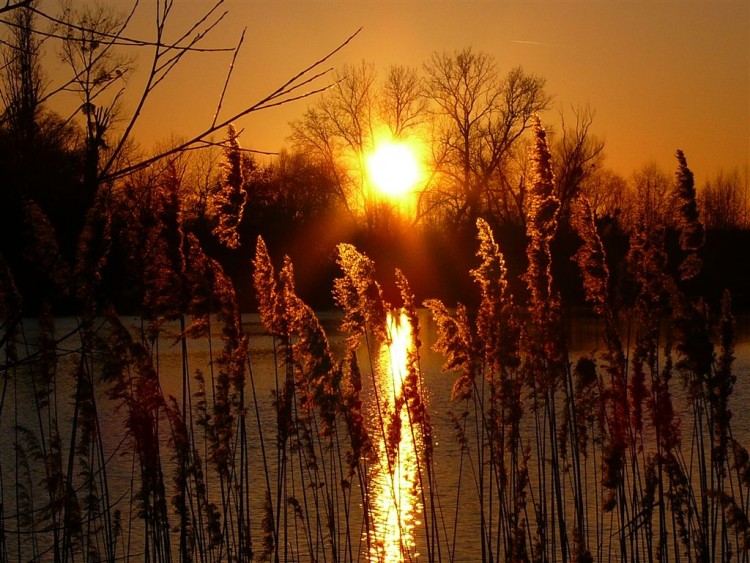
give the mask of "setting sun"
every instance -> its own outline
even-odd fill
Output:
[[[419,164],[414,151],[409,145],[403,142],[392,141],[379,144],[367,160],[367,167],[369,176],[374,186],[382,195],[392,198],[399,198],[411,191],[419,178]]]

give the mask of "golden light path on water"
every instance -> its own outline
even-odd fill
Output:
[[[390,343],[384,343],[380,350],[377,382],[383,426],[379,432],[378,454],[380,462],[373,483],[371,504],[373,511],[373,532],[369,556],[370,562],[398,562],[414,560],[418,557],[415,551],[414,530],[420,523],[418,519],[420,509],[417,455],[418,428],[412,428],[404,401],[397,401],[402,395],[403,384],[408,372],[408,352],[413,343],[409,322],[403,313],[397,317],[389,313],[387,318]],[[401,427],[400,440],[390,446],[392,455],[389,462],[387,439],[394,415],[400,422]],[[397,404],[401,405],[396,412]]]

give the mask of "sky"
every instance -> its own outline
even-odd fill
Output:
[[[547,92],[554,96],[553,108],[541,116],[545,124],[558,125],[560,110],[569,114],[573,106],[589,105],[596,113],[592,132],[605,141],[606,165],[626,177],[652,160],[669,172],[676,167],[675,151],[682,148],[699,182],[720,170],[747,166],[750,155],[750,1],[577,1],[573,2],[441,1],[233,1],[224,2],[228,15],[218,26],[206,45],[233,47],[246,27],[246,37],[235,65],[220,117],[227,117],[264,97],[302,69],[327,54],[361,27],[359,35],[326,63],[335,69],[367,60],[383,72],[392,64],[421,67],[433,52],[452,52],[469,47],[494,56],[501,74],[516,66],[545,78]],[[229,53],[191,53],[149,101],[134,133],[143,147],[175,137],[190,138],[211,123],[233,54]],[[277,151],[288,144],[289,122],[302,116],[311,99],[253,114],[235,124],[242,130],[241,145],[263,151]],[[177,36],[211,4],[205,0],[176,0],[166,33]],[[153,28],[153,0],[143,0],[128,34],[149,37]],[[131,79],[129,90],[136,92],[149,64],[142,52],[138,71]]]

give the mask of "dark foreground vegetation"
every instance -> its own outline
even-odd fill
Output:
[[[237,283],[180,222],[179,198],[153,202],[157,216],[126,236],[146,238],[150,250],[127,275],[140,276],[142,321],[136,330],[126,328],[105,285],[117,214],[104,210],[88,215],[75,270],[47,264],[50,239],[31,263],[46,271],[49,287],[76,300],[81,308],[71,334],[56,332],[53,305],[44,305],[33,337],[10,268],[3,274],[3,425],[12,435],[16,455],[3,457],[3,525],[0,549],[2,559],[113,560],[128,556],[148,560],[349,560],[386,557],[371,505],[375,468],[392,477],[403,433],[415,436],[421,525],[414,529],[425,560],[673,560],[747,560],[750,456],[732,434],[733,321],[729,291],[715,310],[698,292],[705,244],[689,168],[679,152],[675,186],[680,204],[673,263],[667,254],[664,229],[637,230],[629,237],[619,281],[614,282],[598,227],[587,199],[573,201],[570,223],[580,241],[573,257],[584,300],[600,318],[604,350],[595,356],[569,357],[564,330],[568,308],[553,274],[553,249],[558,211],[544,130],[537,124],[525,234],[525,268],[518,279],[510,273],[489,223],[478,219],[478,249],[469,275],[477,290],[470,307],[426,300],[438,328],[437,346],[453,376],[454,420],[461,462],[457,477],[470,483],[459,499],[445,499],[440,492],[429,401],[425,397],[419,358],[420,330],[413,293],[403,272],[396,271],[394,299],[387,299],[375,276],[374,262],[350,244],[338,244],[333,299],[342,312],[345,351],[336,357],[314,312],[297,294],[292,261],[285,259],[277,274],[264,241],[259,237],[250,271],[261,320],[275,342],[275,387],[255,388],[250,337],[241,323]],[[392,403],[384,403],[375,421],[364,419],[363,392],[376,388],[372,346],[391,341],[386,318],[397,306],[405,313],[414,336],[403,385]],[[182,396],[166,396],[160,383],[160,333],[167,322],[180,322]],[[455,525],[443,508],[470,496],[481,514],[474,554],[456,553]],[[117,494],[110,474],[113,457],[131,459],[130,488]],[[190,371],[190,350],[208,342],[211,372]],[[120,437],[102,433],[113,403],[123,422]],[[236,220],[214,228],[215,237],[230,242],[238,234]],[[677,387],[689,406],[680,416],[672,400]],[[274,420],[260,419],[270,390]],[[414,543],[402,544],[402,559],[417,558]],[[35,224],[48,228],[41,214]]]
[[[634,181],[634,195],[612,200],[617,180],[597,191],[608,174],[587,167],[602,150],[587,134],[587,117],[552,147],[536,113],[548,105],[540,80],[517,69],[503,82],[533,93],[507,130],[508,151],[494,170],[449,168],[457,155],[445,154],[443,180],[412,216],[368,198],[352,212],[354,181],[308,147],[263,166],[241,148],[235,127],[216,121],[199,141],[218,131],[227,136],[207,161],[191,160],[190,142],[150,159],[128,152],[127,132],[116,138],[111,129],[114,107],[97,101],[127,70],[127,60],[114,55],[126,24],[102,12],[68,13],[56,25],[82,101],[78,122],[61,118],[44,107],[38,75],[35,2],[0,7],[11,37],[5,63],[0,169],[3,180],[0,250],[1,433],[9,446],[0,457],[0,561],[250,561],[341,561],[386,559],[371,497],[376,473],[393,477],[403,435],[416,443],[417,539],[398,545],[405,560],[462,561],[748,561],[750,545],[750,455],[732,431],[734,319],[737,300],[748,305],[747,265],[736,257],[748,240],[747,215],[733,216],[740,190],[717,181],[698,195],[685,156],[678,150],[674,176],[646,167]],[[444,490],[420,359],[419,305],[428,308],[438,328],[437,347],[454,382],[452,393],[459,491],[449,499]],[[394,340],[386,318],[402,310],[413,335],[402,386],[389,403],[376,396],[374,417],[363,399],[376,390],[374,351]],[[256,387],[252,341],[240,314],[256,310],[274,346],[272,389]],[[589,356],[571,357],[565,332],[572,310],[581,308],[598,317],[603,349]],[[469,51],[435,57],[427,67],[438,107],[451,96],[452,68],[484,68],[488,60]],[[178,394],[166,394],[162,378],[165,326],[177,324],[180,353]],[[455,549],[459,513],[445,507],[466,502],[479,514],[473,554]],[[340,309],[345,346],[335,354],[314,310],[331,306]],[[334,99],[331,89],[295,128],[299,145]],[[156,61],[178,61],[190,48],[158,44]],[[195,349],[208,358],[209,373],[190,368]],[[294,80],[256,107],[296,92]],[[341,88],[358,73],[350,70],[335,83]]]

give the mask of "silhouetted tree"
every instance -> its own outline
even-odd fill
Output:
[[[3,64],[0,70],[0,101],[3,105],[0,120],[0,176],[3,180],[0,211],[3,244],[0,248],[17,276],[22,293],[33,302],[38,296],[35,266],[29,263],[38,253],[34,248],[44,240],[47,262],[53,259],[50,253],[63,254],[53,258],[60,263],[71,257],[83,215],[81,203],[77,198],[80,179],[80,133],[75,127],[44,107],[44,73],[41,65],[42,48],[34,2],[19,4],[5,16],[0,54]],[[33,219],[38,225],[24,224]]]
[[[427,100],[424,94],[423,84],[415,68],[403,66],[391,66],[387,72],[378,102],[378,106],[380,118],[388,127],[394,138],[400,139],[417,129],[427,120]]]
[[[274,215],[286,225],[293,226],[327,212],[338,205],[333,179],[325,168],[319,167],[306,153],[282,151],[274,163],[269,166],[264,176],[266,180],[265,195],[262,199],[266,206],[271,208],[275,211]]]
[[[73,77],[68,88],[76,94],[80,101],[79,111],[83,117],[85,136],[85,154],[83,188],[86,197],[92,201],[99,182],[101,152],[110,149],[107,137],[110,133],[109,129],[118,115],[121,98],[125,91],[125,80],[133,68],[133,60],[117,50],[117,46],[129,19],[99,5],[86,5],[77,10],[70,5],[65,6],[61,19],[65,25],[60,57],[69,68]]]
[[[422,124],[425,118],[425,104],[421,96],[421,83],[414,69],[398,66],[390,67],[383,82],[378,82],[377,74],[372,63],[363,62],[356,66],[347,66],[337,74],[335,85],[307,110],[302,118],[291,123],[292,133],[291,138],[296,149],[312,155],[335,181],[337,196],[344,207],[354,216],[362,215],[369,220],[377,210],[378,201],[369,190],[365,162],[366,155],[372,150],[382,129],[386,128],[391,136],[398,139],[406,137]]]
[[[675,204],[672,178],[655,163],[651,162],[646,164],[634,173],[632,181],[633,190],[631,194],[635,216],[631,226],[640,225],[650,233],[655,229],[669,226],[673,224],[675,215]]]
[[[0,99],[3,104],[2,123],[13,137],[19,154],[28,153],[37,137],[38,124],[43,88],[43,75],[41,67],[41,41],[35,33],[35,25],[36,15],[28,6],[10,12],[7,22],[8,40],[4,41],[0,50],[3,71],[0,83]]]
[[[702,218],[707,230],[737,230],[750,228],[750,186],[748,169],[746,166],[743,174],[738,167],[728,171],[720,170],[711,178],[706,181],[698,195]]]
[[[556,195],[560,202],[560,221],[568,221],[571,201],[581,192],[587,192],[586,185],[596,173],[601,166],[604,158],[604,142],[592,134],[590,130],[596,113],[588,106],[579,107],[572,108],[573,121],[566,121],[565,114],[561,111],[561,131],[553,147],[554,155],[554,165],[556,181]]]
[[[621,222],[625,222],[632,217],[634,201],[629,192],[630,187],[626,179],[607,168],[599,168],[591,174],[581,189],[597,217],[606,217],[617,219]]]
[[[6,195],[15,198],[24,197],[34,199],[47,213],[62,201],[54,196],[54,191],[63,192],[65,196],[71,196],[67,188],[71,180],[71,159],[77,158],[79,135],[74,126],[68,124],[61,118],[44,107],[44,86],[45,78],[42,66],[42,44],[39,34],[35,2],[20,4],[8,14],[6,22],[6,39],[2,40],[0,55],[3,64],[0,73],[0,101],[2,105],[2,113],[0,117],[0,144],[3,150],[0,158],[5,184]],[[53,179],[59,190],[49,190]]]
[[[485,210],[492,199],[509,199],[517,196],[511,192],[517,184],[506,176],[515,144],[530,125],[532,116],[548,107],[551,98],[544,92],[544,78],[525,73],[520,67],[513,68],[503,78],[498,74],[493,56],[468,49],[451,53],[435,53],[424,66],[427,77],[427,92],[436,118],[434,133],[435,166],[443,178],[440,191],[454,221],[471,225]]]
[[[335,86],[320,97],[314,105],[307,110],[302,118],[291,123],[292,134],[291,138],[296,147],[316,157],[330,172],[336,181],[338,195],[343,205],[353,213],[365,208],[364,154],[372,147],[376,96],[375,91],[376,75],[374,65],[363,62],[357,66],[347,66],[337,74]]]

